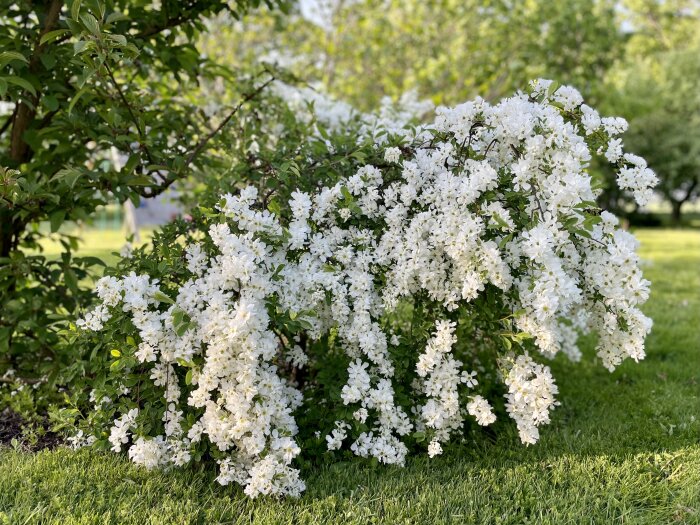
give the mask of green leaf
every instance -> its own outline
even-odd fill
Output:
[[[111,23],[128,19],[128,17],[124,14],[120,12],[112,12],[107,16],[106,21],[107,24],[111,24]]]
[[[110,353],[113,357],[117,358],[121,357],[121,353],[119,350],[115,349],[114,349],[110,351]]]
[[[84,264],[86,266],[101,266],[106,267],[106,263],[101,259],[97,257],[93,256],[87,256],[83,257],[78,257],[74,259],[76,263]]]
[[[77,295],[79,291],[78,288],[78,283],[77,278],[74,272],[69,268],[64,269],[64,276],[65,282],[68,287],[73,293]]]
[[[590,232],[584,229],[578,229],[574,230],[574,233],[578,234],[578,235],[586,238],[591,239],[592,237]]]
[[[127,40],[125,36],[120,34],[109,34],[111,35],[107,35],[107,38],[112,41],[121,46],[126,46],[127,44]]]
[[[155,183],[150,177],[144,176],[133,176],[135,177],[130,177],[125,181],[127,185],[132,186],[151,186]]]
[[[40,42],[40,46],[51,42],[70,32],[68,29],[56,29],[58,30],[53,30],[46,33],[41,37]]]
[[[48,52],[42,52],[40,55],[40,60],[47,70],[53,69],[57,62],[57,59],[55,54]]]
[[[350,156],[356,159],[360,162],[364,162],[364,161],[366,157],[364,152],[357,150],[359,151],[354,151]]]
[[[82,88],[74,95],[69,104],[68,109],[68,115],[70,115],[74,106],[79,100],[88,90],[89,86],[88,87],[87,85]]]
[[[153,297],[160,302],[164,302],[169,304],[173,304],[175,303],[173,299],[172,299],[161,291],[158,291],[154,293]]]
[[[183,310],[179,309],[175,309],[172,314],[173,322],[173,326],[175,331],[177,335],[181,337],[187,330],[190,326],[190,319]]]
[[[153,171],[166,170],[169,168],[165,165],[159,164],[150,164],[146,166],[146,170],[150,172]]]
[[[80,0],[73,0],[71,7],[71,16],[74,20],[78,20],[82,1]]]
[[[36,90],[30,82],[23,78],[15,76],[10,76],[2,78],[9,83],[14,84],[28,91],[34,95],[36,95]]]
[[[65,168],[60,170],[52,177],[51,181],[63,181],[72,189],[78,179],[83,173],[78,169],[73,167]]]
[[[174,325],[175,332],[178,337],[182,337],[186,332],[189,327],[189,323],[182,323],[175,326]]]
[[[185,378],[185,381],[186,385],[191,385],[192,383],[192,378],[193,372],[191,368],[187,371]]]
[[[591,231],[595,225],[601,222],[602,222],[602,218],[600,216],[592,215],[586,217],[583,222],[583,226],[586,230]]]
[[[129,158],[125,165],[123,166],[121,171],[125,173],[128,173],[132,171],[136,166],[140,162],[141,158],[139,154],[132,154]]]
[[[92,48],[94,44],[90,41],[86,40],[79,40],[74,43],[73,46],[74,51],[74,55],[78,55]]]
[[[44,104],[49,111],[54,111],[58,109],[59,105],[58,101],[55,96],[51,95],[47,96],[42,99],[44,103]]]
[[[89,13],[85,13],[80,15],[80,19],[83,24],[93,35],[97,36],[101,35],[99,23],[93,15]]]
[[[70,32],[75,36],[77,36],[81,34],[83,30],[83,28],[81,24],[75,20],[66,17],[65,22],[68,27]]]
[[[49,215],[51,232],[53,233],[57,232],[64,220],[66,214],[66,210],[62,209],[53,212]]]
[[[302,319],[297,320],[297,324],[306,330],[310,330],[314,327],[313,326],[308,320]]]
[[[281,207],[279,203],[276,199],[272,199],[268,204],[267,209],[272,213],[277,216],[281,216]]]
[[[508,229],[509,227],[507,223],[497,214],[494,213],[491,217],[497,223],[500,228],[504,229]]]
[[[12,61],[14,60],[18,60],[28,64],[28,60],[21,53],[14,51],[4,51],[0,53],[0,68],[4,67]]]
[[[559,82],[553,81],[549,87],[548,90],[548,95],[550,96],[554,94],[561,86],[561,84]]]

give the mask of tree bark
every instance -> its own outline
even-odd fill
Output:
[[[28,145],[24,140],[24,134],[30,127],[34,120],[40,97],[39,93],[33,99],[34,109],[21,100],[16,106],[11,118],[10,150],[9,157],[17,166],[30,159],[32,153]],[[14,250],[25,227],[25,223],[16,220],[11,208],[3,207],[0,211],[0,257],[6,257]],[[40,55],[44,46],[41,42],[41,38],[56,26],[63,6],[63,0],[52,0],[45,13],[43,25],[37,36],[33,52],[29,62],[29,70],[35,73],[40,63]]]
[[[679,226],[681,222],[681,209],[684,203],[690,200],[695,190],[700,182],[700,179],[695,179],[692,183],[687,189],[684,196],[680,199],[674,199],[670,196],[668,196],[672,206],[671,220],[673,226]]]
[[[10,158],[18,165],[29,160],[31,153],[29,146],[24,140],[24,134],[33,122],[36,115],[36,109],[39,103],[40,93],[37,93],[33,101],[33,108],[23,102],[19,102],[13,117],[10,141]],[[63,0],[52,0],[46,12],[43,26],[37,37],[36,43],[34,49],[29,65],[30,71],[34,72],[39,64],[39,59],[43,46],[41,43],[42,36],[52,30],[58,21],[61,10],[63,6]]]
[[[679,226],[681,221],[681,208],[684,202],[685,201],[671,200],[672,209],[671,214],[671,222],[674,227]]]

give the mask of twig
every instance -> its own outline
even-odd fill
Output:
[[[119,96],[126,108],[133,122],[137,129],[140,139],[141,139],[140,144],[143,148],[150,163],[153,164],[153,160],[151,156],[145,140],[144,131],[143,131],[131,105],[125,96],[112,71],[107,62],[104,63],[104,64],[109,77],[112,83],[117,91]]]
[[[487,156],[490,149],[494,143],[498,141],[498,140],[495,136],[488,145],[484,153],[484,157],[486,157]]]
[[[29,384],[37,384],[42,382],[42,379],[33,378],[9,377],[11,378],[0,377],[0,383],[4,383],[9,384],[17,382]]]
[[[253,99],[259,94],[270,84],[276,79],[272,75],[270,79],[269,79],[252,92],[245,95],[241,101],[224,119],[217,127],[200,140],[200,141],[187,158],[182,169],[186,169],[211,139],[222,129],[223,129],[242,107],[246,103]]]
[[[157,193],[161,193],[167,189],[182,176],[184,172],[212,138],[223,129],[245,104],[256,97],[269,85],[277,78],[273,76],[253,91],[245,95],[239,103],[224,119],[217,127],[201,139],[189,154],[180,170],[172,176],[164,178],[163,183],[158,186],[156,190],[148,194],[148,196],[153,196]]]

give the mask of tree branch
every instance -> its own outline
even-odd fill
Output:
[[[155,35],[167,29],[179,26],[186,21],[191,19],[178,16],[166,20],[165,24],[161,25],[156,25],[148,27],[141,32],[136,35],[137,38],[147,38]]]
[[[245,104],[255,98],[268,86],[277,78],[273,74],[272,77],[259,86],[253,91],[245,95],[239,103],[223,120],[218,126],[202,138],[192,150],[186,159],[184,164],[180,170],[173,175],[166,178],[162,184],[144,196],[151,197],[163,192],[167,189],[177,180],[182,177],[184,173],[197,156],[206,146],[211,139],[220,132],[241,109]]]
[[[155,35],[167,29],[175,28],[189,21],[197,19],[201,14],[206,13],[210,6],[206,2],[201,5],[197,5],[196,3],[191,12],[170,17],[168,17],[166,11],[166,19],[164,23],[160,25],[152,25],[143,29],[140,33],[136,34],[136,38],[140,38],[144,39]],[[226,6],[225,2],[222,6]]]
[[[252,92],[245,95],[241,101],[224,119],[217,127],[204,137],[200,141],[187,158],[183,167],[183,170],[187,168],[195,158],[212,138],[221,131],[236,114],[241,109],[243,105],[256,97],[269,85],[276,79],[273,75],[272,77],[262,84]]]
[[[687,190],[684,198],[680,201],[681,203],[682,204],[686,202],[690,199],[700,180],[700,179],[696,178]]]
[[[150,163],[154,163],[150,153],[150,152],[146,144],[144,132],[134,111],[117,81],[108,63],[106,61],[104,64],[109,77],[119,96],[126,108],[130,116],[132,121],[136,127],[140,140],[140,144],[143,148],[147,156]]]

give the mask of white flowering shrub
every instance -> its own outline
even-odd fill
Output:
[[[574,89],[537,81],[529,94],[518,94],[493,106],[480,99],[452,108],[437,108],[432,124],[405,134],[392,133],[359,157],[352,173],[310,192],[290,190],[288,201],[268,210],[266,194],[252,186],[223,196],[215,207],[196,210],[190,221],[179,220],[156,235],[151,248],[140,248],[96,285],[101,303],[78,323],[98,353],[112,352],[111,370],[93,383],[95,411],[87,417],[96,445],[127,451],[133,461],[148,467],[175,466],[212,459],[218,463],[218,482],[241,484],[247,494],[299,495],[305,489],[294,460],[300,455],[340,450],[388,464],[402,465],[410,451],[425,449],[432,458],[475,425],[491,425],[502,411],[513,419],[523,444],[535,444],[556,403],[557,387],[546,361],[561,352],[578,361],[577,337],[583,333],[597,333],[597,356],[609,371],[626,359],[641,360],[651,322],[639,309],[650,287],[638,268],[635,237],[619,228],[616,217],[595,207],[598,190],[587,169],[593,155],[602,155],[617,166],[619,185],[644,204],[657,180],[642,159],[622,152],[620,137],[625,121],[598,117]]]

